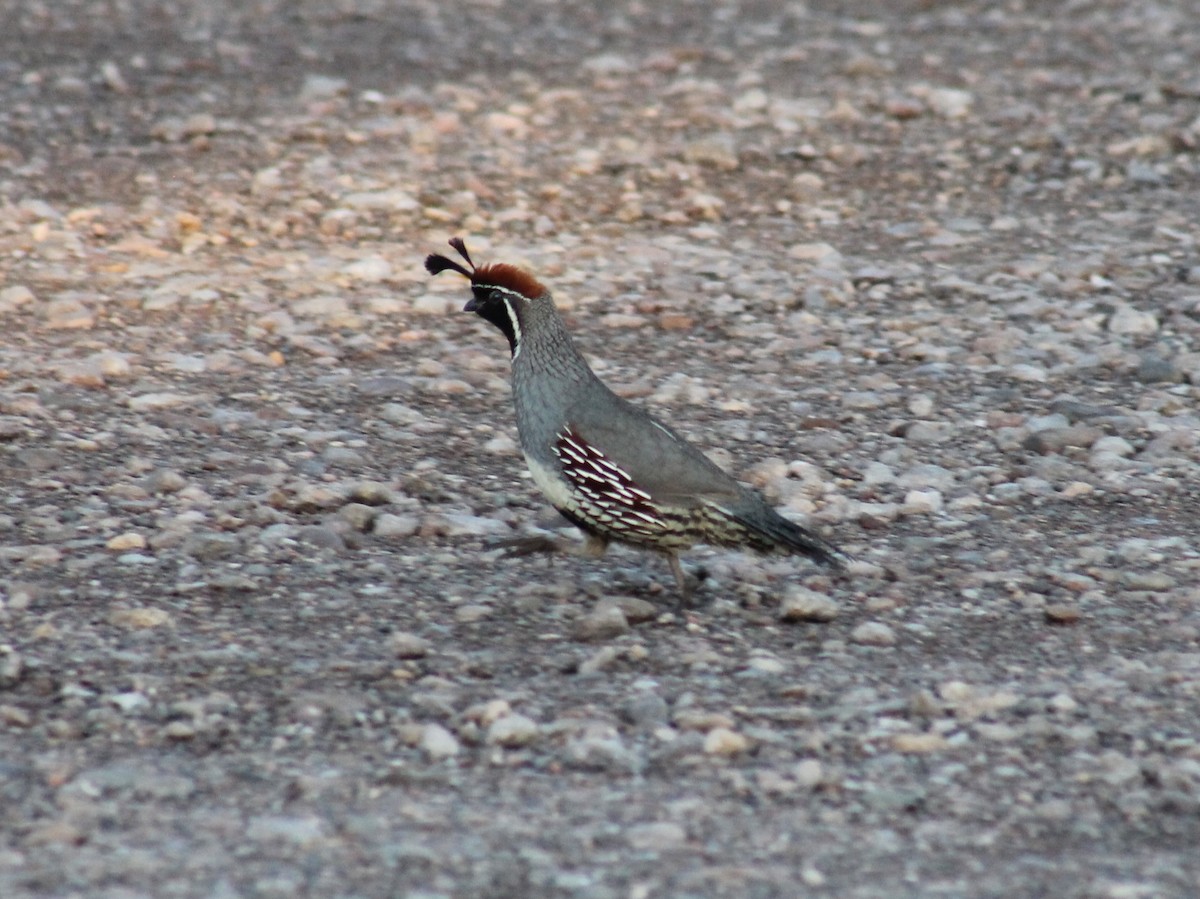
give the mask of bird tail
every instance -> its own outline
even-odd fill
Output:
[[[785,518],[764,503],[756,508],[726,510],[732,520],[745,529],[748,541],[753,548],[763,553],[780,552],[803,554],[824,565],[843,571],[854,558],[802,526]]]

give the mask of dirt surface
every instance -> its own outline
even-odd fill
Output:
[[[1200,892],[1200,252],[1200,35],[1191,3],[466,3],[0,0],[0,897],[25,897],[867,897],[934,896],[1191,897]],[[549,520],[516,448],[503,337],[462,309],[462,281],[426,278],[420,260],[462,234],[478,259],[525,264],[549,285],[600,376],[675,424],[715,458],[862,560],[853,578],[836,581],[801,561],[697,550],[686,562],[707,572],[697,609],[672,611],[672,578],[661,560],[618,548],[605,559],[502,559],[486,545]]]

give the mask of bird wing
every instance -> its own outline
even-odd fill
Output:
[[[619,469],[629,483],[657,500],[687,506],[710,502],[728,502],[740,496],[744,488],[675,431],[624,399],[608,392],[604,402],[568,409],[567,419],[576,440],[581,441]]]

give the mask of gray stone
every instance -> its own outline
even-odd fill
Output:
[[[894,630],[889,626],[880,622],[866,622],[855,627],[850,636],[851,640],[860,644],[874,646],[891,646],[897,643],[898,638]]]
[[[830,622],[838,616],[840,609],[837,603],[827,595],[802,587],[791,587],[781,603],[779,614],[780,619],[786,622],[806,621],[811,622]]]
[[[572,629],[572,635],[577,641],[597,641],[614,639],[630,632],[630,624],[620,606],[613,603],[603,601],[576,621]]]

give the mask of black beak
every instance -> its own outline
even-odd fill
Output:
[[[480,303],[478,299],[473,296],[466,304],[463,309],[464,312],[475,312],[479,309]]]

